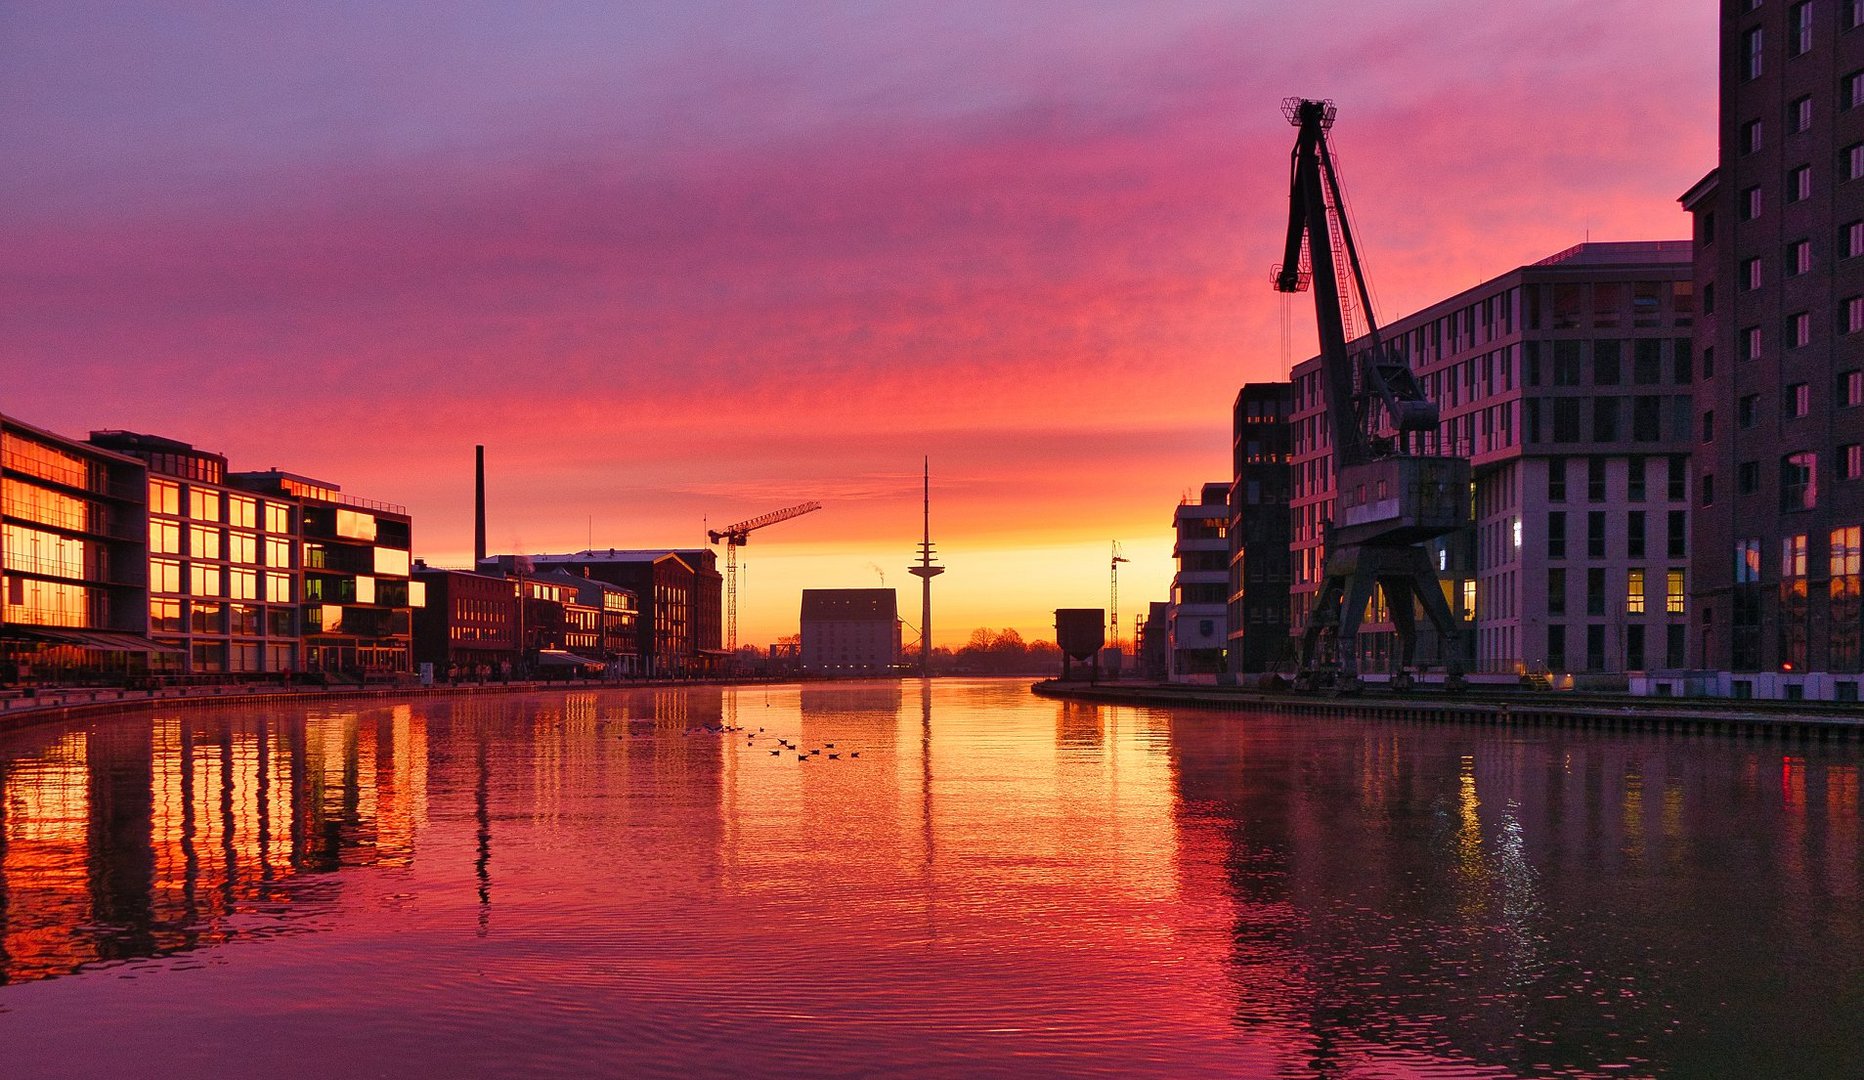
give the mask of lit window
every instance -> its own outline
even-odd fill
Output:
[[[190,568],[190,592],[197,596],[217,597],[222,595],[222,572],[218,567],[193,564]]]
[[[1465,579],[1463,583],[1463,614],[1465,619],[1474,619],[1476,615],[1477,593],[1477,583],[1475,579]]]
[[[1735,541],[1734,560],[1735,582],[1739,584],[1751,584],[1760,582],[1760,542],[1758,538],[1746,538]]]
[[[1517,517],[1512,524],[1512,534],[1513,546],[1517,549],[1522,548],[1523,538],[1523,530],[1522,521]]]
[[[1782,537],[1781,577],[1788,579],[1803,578],[1807,573],[1807,544],[1808,538],[1804,533]]]
[[[232,569],[228,575],[229,596],[234,599],[256,599],[258,590],[258,576],[256,571],[243,569]]]
[[[1669,569],[1666,574],[1666,614],[1679,615],[1685,614],[1684,571],[1680,569]]]
[[[1645,613],[1645,571],[1640,568],[1634,568],[1627,571],[1626,613],[1638,615]]]
[[[1833,530],[1830,534],[1830,574],[1835,577],[1858,575],[1864,568],[1864,550],[1860,549],[1864,541],[1864,527],[1852,526]]]

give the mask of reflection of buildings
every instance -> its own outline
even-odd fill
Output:
[[[228,717],[194,716],[114,723],[56,737],[29,753],[0,762],[0,984],[64,974],[94,961],[165,954],[234,938],[227,919],[241,903],[287,898],[309,881],[303,874],[359,864],[404,864],[412,857],[415,832],[426,816],[426,751],[424,726],[404,706],[368,714],[344,713],[298,725]]]

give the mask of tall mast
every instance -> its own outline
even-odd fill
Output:
[[[927,677],[930,673],[931,635],[931,579],[944,572],[944,568],[933,563],[933,546],[930,539],[929,522],[929,455],[924,462],[922,497],[923,529],[919,564],[909,567],[909,572],[922,579],[922,614],[920,628],[920,674]]]

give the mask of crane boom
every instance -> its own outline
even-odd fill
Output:
[[[1464,530],[1469,525],[1469,460],[1441,452],[1438,408],[1428,398],[1403,353],[1381,339],[1327,139],[1337,111],[1331,102],[1288,98],[1283,113],[1300,131],[1291,157],[1290,208],[1284,259],[1272,274],[1277,291],[1296,292],[1313,285],[1320,350],[1321,389],[1333,447],[1334,508],[1324,524],[1325,562],[1315,603],[1304,626],[1298,684],[1308,689],[1329,682],[1345,690],[1358,687],[1356,634],[1376,589],[1384,594],[1401,650],[1393,686],[1409,686],[1415,654],[1415,607],[1421,606],[1441,636],[1450,684],[1460,684],[1460,634],[1436,572],[1420,544]],[[1356,306],[1365,321],[1365,332],[1355,339],[1349,335],[1347,313]]]
[[[728,650],[735,656],[737,648],[737,569],[736,550],[748,543],[748,533],[822,509],[820,502],[810,501],[745,520],[720,530],[706,530],[710,543],[725,543],[727,547],[727,604]]]

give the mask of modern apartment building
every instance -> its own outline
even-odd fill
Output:
[[[0,685],[138,676],[174,652],[149,640],[148,561],[145,530],[148,478],[142,461],[44,431],[0,415]]]
[[[1177,507],[1173,519],[1175,534],[1173,556],[1177,564],[1166,612],[1171,681],[1213,681],[1226,670],[1224,656],[1229,637],[1227,618],[1230,593],[1230,542],[1228,536],[1231,514],[1229,503],[1231,482],[1204,483],[1195,501],[1187,498]]]
[[[301,590],[298,562],[300,504],[296,498],[278,495],[268,498],[228,484],[226,458],[173,439],[119,430],[91,432],[90,444],[144,461],[148,469],[149,635],[175,650],[152,659],[151,669],[170,675],[290,673],[301,669],[298,600]]]
[[[1695,272],[1704,310],[1694,338],[1702,359],[1696,422],[1692,661],[1720,673],[1721,692],[1752,696],[1856,699],[1864,667],[1864,541],[1864,215],[1864,2],[1723,0],[1718,166],[1681,198],[1695,222]]]
[[[1697,368],[1692,337],[1698,312],[1688,241],[1587,243],[1512,271],[1388,325],[1382,333],[1404,353],[1442,415],[1436,446],[1472,458],[1474,529],[1432,543],[1432,552],[1462,626],[1463,662],[1474,672],[1512,674],[1542,672],[1610,685],[1633,671],[1684,668],[1689,561],[1689,456],[1696,435],[1692,394]],[[1335,494],[1330,469],[1330,443],[1317,356],[1294,368],[1290,628],[1298,636],[1319,585]],[[1362,672],[1390,671],[1396,635],[1377,595],[1358,641]],[[1419,658],[1440,661],[1445,647],[1423,623]]]
[[[1233,407],[1233,481],[1229,494],[1229,591],[1227,632],[1228,669],[1236,673],[1261,673],[1273,670],[1286,654],[1289,644],[1290,525],[1289,516],[1289,419],[1293,400],[1291,383],[1249,383],[1240,390]]]
[[[227,478],[228,486],[264,497],[266,504],[296,504],[300,550],[300,662],[304,671],[351,677],[387,676],[412,671],[412,608],[424,605],[425,585],[411,578],[411,520],[404,507],[345,495],[335,484],[277,470],[231,473]]]

